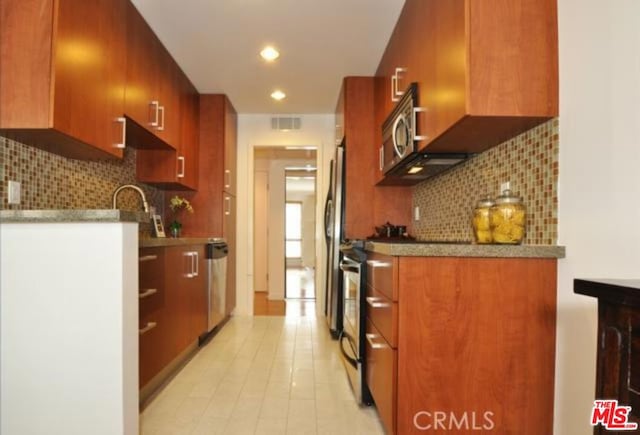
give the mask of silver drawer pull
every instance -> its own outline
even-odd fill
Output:
[[[143,262],[152,261],[157,259],[157,255],[147,255],[139,258],[139,262]]]
[[[366,297],[366,300],[369,305],[374,308],[386,308],[391,306],[390,303],[384,302],[377,302],[381,299],[380,298],[372,297]]]
[[[146,333],[157,326],[157,322],[148,322],[146,326],[144,328],[140,329],[139,330],[139,335],[142,335]]]
[[[157,293],[158,290],[154,288],[149,288],[151,289],[147,289],[142,292],[139,293],[139,299],[143,299]]]
[[[391,264],[387,262],[380,261],[374,260],[367,260],[367,265],[368,265],[374,268],[386,268],[391,267]]]
[[[379,335],[371,333],[366,333],[366,338],[370,345],[373,349],[382,349],[390,347],[385,343],[377,343],[373,340],[376,338],[380,336]]]

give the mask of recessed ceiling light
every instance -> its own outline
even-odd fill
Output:
[[[269,62],[271,62],[275,60],[279,57],[280,54],[278,50],[271,46],[266,46],[260,53],[261,57],[265,60]]]
[[[283,92],[279,90],[275,90],[275,91],[271,93],[271,97],[276,100],[278,101],[283,100],[286,96],[287,95]]]

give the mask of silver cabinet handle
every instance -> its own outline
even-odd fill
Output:
[[[373,268],[386,268],[391,267],[391,264],[387,262],[380,261],[374,260],[367,260],[367,265],[371,266]]]
[[[375,297],[366,297],[366,300],[369,305],[373,308],[387,308],[391,306],[391,304],[386,302],[377,302],[381,300],[382,299]]]
[[[377,343],[374,341],[379,335],[371,333],[366,333],[366,338],[370,345],[373,349],[382,349],[390,347],[386,343]]]
[[[122,130],[121,143],[117,143],[113,146],[120,149],[124,149],[126,145],[126,119],[123,117],[119,117],[115,119],[117,123],[118,122],[122,124]]]
[[[193,258],[195,259],[194,261],[195,267],[194,276],[196,276],[196,278],[199,274],[199,253],[197,252],[193,252],[194,256]]]
[[[183,156],[179,156],[177,159],[180,164],[180,168],[181,168],[177,175],[178,178],[184,178],[185,176],[185,157]]]
[[[225,212],[224,210],[225,215],[230,215],[231,213],[231,199],[229,196],[225,196],[224,201],[225,199]]]
[[[157,293],[158,290],[154,288],[149,288],[151,289],[147,289],[142,292],[139,293],[139,299],[143,299]]]
[[[390,85],[391,93],[391,101],[395,102],[399,101],[399,97],[398,99],[395,94],[395,90],[397,89],[397,77],[395,74],[391,76],[391,87]]]
[[[144,328],[140,329],[139,330],[139,334],[140,336],[143,335],[149,331],[157,326],[157,322],[148,322],[146,326]]]
[[[225,188],[229,188],[230,186],[231,172],[230,170],[226,170],[224,171],[225,181]]]
[[[381,146],[379,150],[379,167],[380,171],[382,171],[384,166],[384,146]]]
[[[429,138],[425,135],[418,135],[417,132],[417,122],[416,124],[417,113],[427,112],[427,108],[418,107],[414,107],[412,117],[413,141],[421,141],[426,140]]]
[[[186,252],[182,255],[189,257],[190,257],[190,270],[184,275],[188,278],[192,278],[195,276],[194,273],[195,269],[194,268],[194,252],[192,251],[188,251],[190,252]]]
[[[162,131],[164,130],[165,124],[165,107],[163,106],[159,106],[158,109],[160,115],[159,117],[160,119],[157,128],[157,130]]]
[[[146,255],[139,258],[139,262],[144,262],[156,260],[158,258],[156,254],[155,256],[154,254],[152,255]]]
[[[152,110],[154,114],[154,120],[149,123],[151,127],[157,127],[159,122],[159,102],[156,100],[150,102],[150,106],[154,107],[153,108]]]
[[[395,87],[394,90],[394,94],[397,99],[393,101],[397,101],[400,99],[399,97],[403,96],[405,92],[398,89],[398,86],[401,74],[406,72],[408,70],[407,69],[403,67],[399,67],[395,69],[395,75],[396,79],[394,83]]]

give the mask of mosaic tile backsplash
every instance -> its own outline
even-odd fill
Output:
[[[513,192],[522,197],[527,210],[527,223],[524,244],[535,245],[557,245],[557,218],[558,196],[557,192],[559,151],[558,120],[553,119],[476,156],[447,172],[423,182],[415,187],[413,195],[413,205],[420,207],[420,220],[413,225],[415,235],[418,240],[473,240],[471,220],[473,210],[477,201],[487,194],[495,198],[500,194],[500,183],[509,181]]]
[[[136,168],[136,153],[134,149],[126,148],[123,160],[84,161],[65,158],[0,136],[0,185],[1,209],[25,210],[36,209],[110,209],[112,205],[112,193],[121,184],[136,184],[144,190],[150,205],[155,206],[160,215],[163,211],[164,193],[156,188],[136,182],[135,178]],[[142,205],[139,197],[134,191],[126,190],[118,195],[118,207],[127,210],[141,210]],[[7,185],[9,180],[21,182],[21,205],[8,205]],[[146,233],[151,230],[145,225],[141,225],[141,232]]]

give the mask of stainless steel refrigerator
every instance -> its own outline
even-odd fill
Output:
[[[325,205],[325,235],[327,246],[326,282],[325,297],[325,312],[331,333],[336,339],[343,329],[342,282],[342,275],[339,265],[341,259],[340,244],[344,237],[344,179],[345,145],[344,140],[336,149],[335,156],[331,163],[330,170],[330,184]]]

